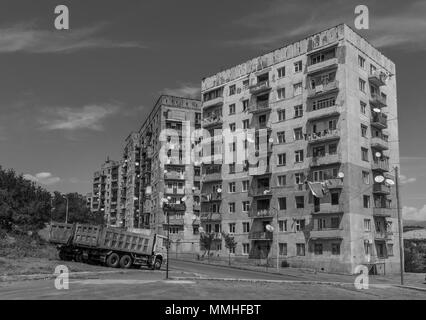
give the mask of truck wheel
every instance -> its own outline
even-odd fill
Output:
[[[121,268],[128,269],[132,266],[132,258],[128,255],[123,255],[121,258],[119,263]]]
[[[75,259],[74,260],[79,263],[82,263],[83,261],[83,257],[82,253],[78,253],[75,255]]]
[[[59,259],[63,261],[66,261],[67,259],[67,257],[64,251],[60,250],[62,251],[59,251]]]
[[[162,260],[160,259],[156,259],[154,263],[153,268],[155,270],[160,270],[162,265]]]
[[[120,258],[118,254],[116,253],[111,253],[107,258],[106,263],[108,267],[114,268],[118,268],[119,266]]]

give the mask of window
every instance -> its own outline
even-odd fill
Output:
[[[296,252],[297,256],[305,256],[305,244],[303,243],[299,243],[297,244],[296,245]]]
[[[303,140],[303,129],[301,128],[297,128],[295,129],[294,130],[294,139],[297,140]]]
[[[363,204],[364,208],[370,208],[370,196],[368,195],[364,195],[363,198]]]
[[[285,119],[285,109],[282,109],[277,111],[278,115],[278,121],[284,121]]]
[[[231,115],[235,114],[236,110],[235,104],[231,104],[230,106],[229,104],[229,114]]]
[[[314,254],[317,255],[322,255],[323,253],[323,245],[319,243],[315,243],[314,246]]]
[[[236,128],[236,127],[235,123],[231,123],[229,126],[231,132],[235,132]]]
[[[337,217],[332,217],[331,220],[331,228],[334,229],[338,229],[340,224],[340,219]]]
[[[286,155],[284,152],[283,154],[279,154],[278,157],[278,165],[281,166],[285,166],[286,164]]]
[[[304,183],[304,174],[302,173],[295,173],[295,183],[296,185],[300,185]]]
[[[248,212],[250,209],[250,202],[248,201],[243,201],[242,204],[242,211],[244,212]]]
[[[362,124],[361,125],[361,136],[365,138],[367,138],[367,133],[368,127]]]
[[[285,76],[285,67],[282,67],[277,70],[278,74],[278,78],[286,77]]]
[[[296,196],[295,198],[296,208],[304,208],[304,196]]]
[[[364,230],[367,231],[371,231],[371,220],[369,219],[364,219]]]
[[[387,245],[387,254],[388,256],[392,256],[394,255],[393,250],[393,244],[389,243]]]
[[[366,185],[370,184],[370,173],[367,171],[362,171],[362,177],[364,184],[368,184]]]
[[[235,231],[236,227],[235,229],[236,224],[234,223],[229,223],[229,233],[235,233]]]
[[[277,88],[277,93],[278,99],[285,99],[285,88],[279,88],[278,90]]]
[[[248,243],[243,243],[243,253],[244,255],[248,255],[249,253],[249,247],[250,247]]]
[[[299,219],[295,221],[295,230],[296,232],[303,231],[305,227],[305,220],[303,219]]]
[[[370,243],[366,242],[364,242],[364,250],[366,255],[370,255],[372,251],[372,245]]]
[[[332,251],[332,255],[340,255],[340,244],[338,243],[332,243],[331,247]]]
[[[229,173],[231,174],[235,173],[235,163],[231,163],[233,164],[229,164]]]
[[[247,120],[243,120],[243,129],[248,129],[249,127],[249,119],[245,119]]]
[[[235,254],[235,247],[229,247],[231,248],[227,248],[229,249],[229,253],[231,254]]]
[[[279,243],[279,255],[282,256],[286,256],[287,254],[287,243]]]
[[[363,92],[365,92],[365,87],[366,83],[363,79],[359,79],[359,90]]]
[[[235,94],[236,92],[236,85],[232,85],[230,86],[229,87],[229,94],[230,96]]]
[[[244,100],[243,103],[243,111],[244,111],[248,110],[249,102],[248,98],[247,100]]]
[[[278,186],[285,186],[286,184],[286,175],[282,175],[277,177],[277,182]]]
[[[294,91],[294,96],[297,96],[302,94],[302,82],[296,84],[295,83],[293,87]]]
[[[265,126],[267,121],[266,115],[260,115],[258,118],[258,122],[260,126]]]
[[[312,110],[318,110],[330,107],[336,105],[335,97],[332,97],[323,99],[315,100],[314,100],[312,104]]]
[[[294,72],[297,73],[302,71],[302,61],[296,61],[298,62],[294,63]]]
[[[295,151],[295,162],[298,163],[303,162],[304,160],[304,151],[302,150],[299,150]]]
[[[243,222],[243,233],[248,233],[250,229],[250,223],[248,222]]]
[[[365,69],[365,58],[361,57],[363,56],[358,56],[358,62],[359,66],[363,69]]]
[[[236,203],[232,202],[228,204],[229,206],[229,213],[235,213],[235,204]]]
[[[235,182],[231,182],[230,184],[229,182],[229,192],[233,193],[234,191],[235,193]]]
[[[229,145],[229,151],[231,152],[235,152],[236,150],[236,143],[234,142],[230,144]]]
[[[285,140],[285,133],[283,130],[282,132],[278,132],[277,135],[277,137],[278,143],[283,143],[287,142]]]
[[[285,210],[287,209],[286,200],[286,199],[287,198],[283,197],[278,199],[279,203],[279,210]]]
[[[214,229],[216,233],[220,233],[221,231],[221,224],[215,224],[214,227]]]
[[[361,114],[364,114],[365,116],[366,112],[366,103],[365,103],[361,101],[360,104],[360,110]]]
[[[337,154],[337,144],[330,144],[329,147],[329,154],[332,155]]]
[[[362,160],[367,162],[369,161],[368,158],[368,149],[361,147],[361,150]]]
[[[279,231],[282,232],[286,232],[287,230],[287,220],[280,220],[279,223]]]
[[[339,194],[338,192],[335,192],[331,193],[331,204],[334,205],[338,205],[339,203]]]
[[[248,191],[249,185],[249,181],[247,180],[243,181],[242,182],[242,191],[244,192]]]

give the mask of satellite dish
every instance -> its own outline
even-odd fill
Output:
[[[164,172],[165,173],[169,172],[165,169]]]
[[[219,187],[217,190],[218,193],[221,193],[222,191],[221,187],[220,189]]]
[[[377,113],[381,113],[381,110],[378,108],[373,108],[373,111]]]
[[[167,200],[170,201],[171,199],[170,195],[169,197],[168,195]]]
[[[345,176],[343,172],[339,172],[338,175],[339,178],[344,178],[344,176]]]
[[[385,178],[382,176],[379,175],[375,177],[374,180],[374,181],[378,183],[383,183],[381,182],[385,181]]]
[[[187,201],[186,200],[186,197],[185,196],[180,200],[183,202]]]
[[[267,226],[265,227],[267,231],[272,232],[274,231],[274,229],[272,225],[268,224],[269,225],[265,225]]]
[[[395,183],[394,181],[390,179],[386,179],[385,181],[388,185],[392,186],[396,184]]]
[[[269,139],[270,144],[271,143],[275,142],[274,141],[274,140],[271,136]]]
[[[204,233],[204,231],[203,227],[199,227],[199,229],[198,229],[200,233]]]
[[[383,155],[379,152],[376,152],[375,154],[376,158],[379,158]]]

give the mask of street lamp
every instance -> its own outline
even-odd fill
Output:
[[[66,194],[62,194],[62,196],[65,200],[66,198],[66,212],[65,223],[68,223],[68,219],[69,207],[69,199],[67,195]]]

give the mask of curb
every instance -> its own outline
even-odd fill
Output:
[[[0,278],[0,282],[16,281],[29,280],[41,280],[54,278],[58,275],[52,274],[33,274],[31,275],[19,275],[1,276]],[[83,276],[99,275],[104,274],[115,274],[126,273],[126,272],[122,270],[120,271],[96,271],[98,272],[92,271],[74,272],[70,272],[69,277],[72,278],[77,278]]]
[[[394,285],[395,287],[399,287],[401,288],[414,290],[419,291],[426,292],[426,287],[424,288],[414,286],[400,285]]]

